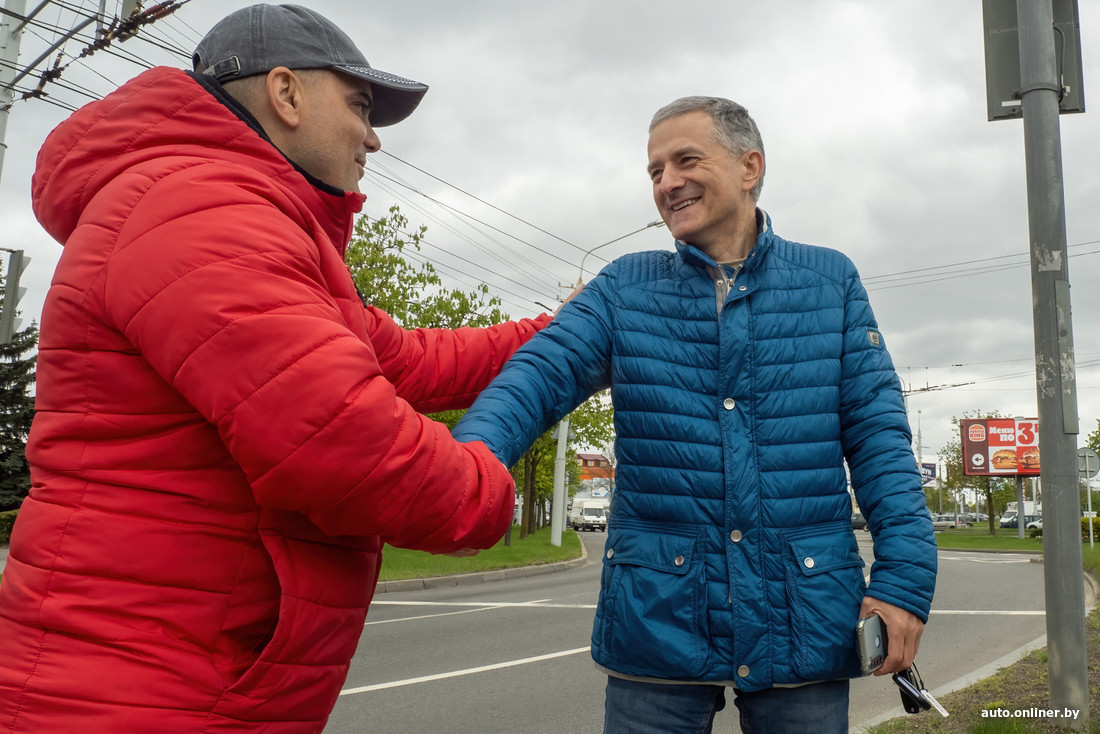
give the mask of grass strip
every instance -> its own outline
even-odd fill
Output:
[[[520,540],[519,526],[513,526],[511,536],[511,545],[505,545],[504,540],[472,557],[460,558],[432,554],[427,552],[396,548],[385,546],[379,580],[384,581],[424,578],[480,572],[533,565],[539,565],[578,558],[581,556],[581,541],[576,531],[563,530],[560,547],[551,544],[551,527],[541,528]]]

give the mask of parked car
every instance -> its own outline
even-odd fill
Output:
[[[1007,519],[1002,519],[1000,522],[1000,527],[1012,529],[1018,528],[1018,515],[1015,515]],[[1038,521],[1041,522],[1041,516],[1037,515],[1024,515],[1024,528],[1032,527],[1031,523]]]
[[[1037,520],[1033,520],[1026,523],[1025,528],[1028,529],[1042,529],[1042,519],[1040,516]]]
[[[861,513],[852,513],[851,518],[852,526],[853,530],[861,530],[868,531],[868,526],[867,521]]]
[[[988,523],[989,517],[986,513],[967,513],[963,516],[966,518],[973,524],[982,523]]]
[[[955,527],[959,527],[959,522],[955,515],[946,513],[934,513],[933,516],[934,526],[939,530],[939,525],[943,525],[943,529]]]
[[[946,516],[936,514],[936,515],[931,514],[929,510],[929,514],[933,524],[934,531],[942,531],[954,527],[954,521],[951,519],[946,519]]]

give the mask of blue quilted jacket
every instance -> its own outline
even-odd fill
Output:
[[[615,412],[616,482],[591,649],[597,664],[623,675],[684,681],[725,682],[745,691],[860,674],[853,634],[862,597],[867,593],[927,619],[935,583],[936,553],[898,380],[856,270],[848,258],[835,251],[786,241],[773,233],[767,219],[749,258],[734,279],[700,250],[678,242],[676,250],[636,253],[611,262],[547,327],[518,352],[455,428],[456,439],[482,441],[510,467],[536,437],[596,391],[610,386]],[[856,497],[874,538],[876,559],[868,588],[852,527],[845,459]]]

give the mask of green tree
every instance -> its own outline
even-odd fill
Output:
[[[0,344],[0,511],[17,509],[27,495],[30,487],[29,467],[25,457],[26,440],[34,414],[34,401],[32,390],[35,380],[35,352],[38,339],[38,327],[33,322],[30,327],[14,334],[11,342]]]
[[[419,267],[409,262],[408,255],[420,252],[420,244],[428,228],[422,225],[413,232],[406,232],[408,221],[395,204],[384,218],[374,219],[364,216],[357,220],[345,256],[353,280],[366,302],[386,312],[400,325],[407,328],[438,328],[483,327],[507,321],[509,317],[500,310],[501,299],[488,296],[488,286],[480,284],[471,292],[447,289],[431,262],[423,262]],[[453,428],[464,411],[454,410],[430,414],[431,418]]]
[[[431,262],[413,264],[409,259],[418,253],[427,229],[424,225],[410,232],[408,220],[395,204],[384,218],[374,219],[363,217],[357,220],[345,257],[353,280],[366,302],[385,311],[400,325],[407,328],[437,328],[482,327],[502,322],[510,318],[500,309],[501,299],[489,296],[487,286],[481,283],[471,291],[447,289]],[[552,496],[553,460],[556,455],[556,443],[547,433],[536,441],[511,471],[524,498],[524,516],[521,522],[522,537],[541,526],[543,513],[536,510]],[[610,403],[606,396],[592,398],[572,413],[577,443],[588,445],[601,445],[609,440],[612,430]],[[452,428],[464,412],[459,410],[432,414],[432,418]]]
[[[488,286],[480,283],[472,292],[446,288],[432,263],[424,262],[417,266],[409,262],[409,257],[418,253],[427,228],[423,226],[412,232],[407,232],[408,221],[395,204],[384,218],[374,219],[365,216],[357,219],[345,258],[353,279],[366,302],[385,311],[400,325],[409,328],[457,328],[465,326],[486,326],[506,321],[509,317],[500,310],[501,299],[488,296]]]
[[[1099,419],[1095,430],[1087,436],[1086,442],[1086,446],[1099,454],[1100,454],[1100,421]]]

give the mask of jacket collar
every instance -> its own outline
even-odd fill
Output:
[[[746,259],[743,268],[746,272],[755,269],[766,255],[771,246],[775,236],[772,229],[770,216],[763,210],[757,207],[756,214],[758,233],[756,243]],[[696,246],[676,240],[675,244],[677,252],[686,263],[701,267],[718,267],[716,261]]]
[[[317,179],[276,147],[253,114],[226,92],[220,83],[212,77],[192,72],[186,72],[198,83],[265,141],[299,174],[316,190],[319,201],[326,209],[328,216],[317,215],[328,236],[343,257],[354,228],[354,217],[361,211],[367,196],[357,192],[347,192]]]

